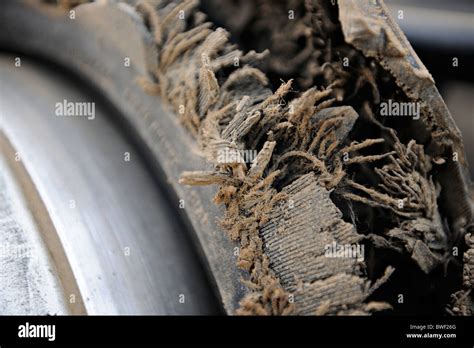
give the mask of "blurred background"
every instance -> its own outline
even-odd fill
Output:
[[[417,53],[434,78],[438,88],[457,124],[463,135],[465,148],[469,163],[471,179],[474,179],[474,66],[474,0],[458,0],[454,1],[436,0],[386,0],[385,2],[389,7],[393,17],[399,24]]]

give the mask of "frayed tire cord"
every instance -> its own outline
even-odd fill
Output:
[[[326,125],[334,117],[342,122],[334,122],[325,128],[333,128],[331,134],[334,146],[326,144],[325,139],[329,135],[318,132],[318,124],[313,126],[317,135],[311,143],[305,126],[314,113],[329,107],[330,103],[317,103],[330,94],[332,90],[318,91],[313,88],[292,101],[290,105],[285,106],[282,101],[286,95],[279,90],[274,94],[266,88],[268,82],[262,72],[246,65],[223,75],[220,70],[224,67],[232,67],[236,57],[246,61],[246,56],[228,43],[228,34],[221,28],[209,33],[208,26],[198,21],[203,17],[198,10],[187,12],[187,24],[169,18],[185,8],[189,10],[197,6],[197,2],[187,1],[180,4],[163,2],[155,8],[159,26],[151,29],[155,32],[154,37],[160,36],[165,48],[159,57],[159,68],[155,75],[161,96],[178,112],[183,109],[183,122],[193,134],[198,134],[203,151],[216,168],[216,173],[185,173],[180,182],[192,185],[220,184],[221,188],[215,200],[226,204],[226,214],[221,224],[231,238],[240,242],[240,247],[237,265],[250,274],[244,281],[253,291],[243,299],[238,314],[307,314],[322,313],[320,306],[324,303],[327,308],[324,313],[364,313],[365,308],[378,308],[371,304],[363,305],[370,283],[361,276],[363,266],[352,263],[336,262],[328,273],[320,273],[317,265],[311,266],[313,262],[333,263],[327,259],[315,259],[309,255],[323,254],[325,244],[319,242],[325,231],[312,242],[311,235],[315,233],[314,228],[323,217],[314,211],[301,216],[297,209],[293,211],[299,219],[308,220],[312,215],[319,218],[307,225],[303,234],[292,233],[291,228],[287,231],[292,242],[286,245],[307,244],[306,254],[297,256],[301,263],[296,268],[278,264],[266,255],[265,240],[260,230],[280,217],[270,217],[278,202],[285,201],[285,191],[278,193],[271,185],[283,171],[266,172],[265,167],[272,157],[273,148],[268,152],[270,142],[266,141],[255,162],[260,165],[260,175],[253,175],[252,168],[247,172],[246,163],[236,162],[219,163],[217,152],[246,146],[243,138],[252,131],[259,131],[255,126],[265,127],[271,133],[272,127],[261,120],[279,119],[291,123],[297,131],[290,147],[305,149],[309,145],[310,151],[296,150],[285,152],[279,161],[296,155],[307,159],[332,182],[332,174],[322,160],[309,153],[319,143],[318,157],[329,157],[344,140],[351,128],[346,122],[358,118],[339,118],[347,109],[334,108],[330,114],[321,114],[322,125]],[[353,162],[373,161],[386,157],[382,156],[356,157]],[[177,49],[174,47],[187,47],[180,58],[166,53]],[[359,289],[359,294],[336,296],[339,289],[347,289],[351,294],[354,289]],[[289,264],[295,263],[290,253],[286,252],[279,256]],[[340,220],[343,225],[332,233],[345,235],[346,225]],[[282,273],[288,273],[292,281],[282,283]],[[311,272],[304,277],[297,272],[310,267]],[[184,44],[194,36],[200,38],[190,45]],[[200,31],[196,32],[192,24],[200,25]],[[303,174],[308,171],[302,165],[299,173]],[[210,66],[214,60],[219,62],[214,69]],[[277,139],[287,144],[289,139]],[[371,145],[370,141],[359,148]],[[347,240],[343,239],[336,242],[341,243]],[[219,144],[216,152],[215,144]]]

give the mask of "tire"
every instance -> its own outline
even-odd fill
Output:
[[[260,141],[269,129],[258,127],[263,111],[252,107],[287,97],[291,86],[288,82],[275,92],[264,86],[267,76],[253,68],[242,67],[231,73],[214,74],[212,64],[189,48],[182,55],[166,61],[162,36],[175,29],[187,33],[177,25],[158,32],[157,25],[181,10],[194,16],[184,26],[202,25],[194,0],[156,8],[142,3],[134,7],[126,3],[107,2],[86,4],[72,8],[72,13],[51,5],[6,1],[1,16],[0,46],[18,54],[39,57],[62,67],[84,80],[114,108],[114,118],[133,138],[160,182],[168,183],[168,193],[186,226],[226,314],[368,314],[388,310],[395,302],[391,290],[377,291],[394,273],[390,258],[381,257],[373,271],[364,261],[353,259],[332,259],[327,256],[328,245],[356,245],[370,243],[372,250],[386,249],[404,255],[395,268],[417,268],[409,275],[438,280],[439,275],[432,276],[431,272],[440,267],[435,250],[421,241],[400,238],[401,245],[389,245],[383,237],[358,232],[355,221],[348,221],[349,203],[339,204],[334,197],[369,206],[372,212],[382,208],[408,217],[385,202],[372,201],[343,190],[350,184],[354,190],[372,193],[356,182],[344,181],[332,172],[328,179],[321,179],[324,167],[320,160],[297,151],[272,157],[273,151],[280,151],[276,140]],[[443,206],[435,211],[449,221],[449,233],[440,224],[433,228],[447,234],[446,238],[461,245],[465,234],[472,228],[472,204],[468,196],[468,188],[461,136],[427,72],[396,25],[388,19],[379,23],[386,31],[393,30],[386,46],[397,43],[407,49],[409,59],[373,52],[377,38],[359,39],[350,15],[359,11],[373,14],[375,5],[350,3],[339,7],[346,41],[358,48],[369,62],[374,59],[408,97],[422,102],[435,124],[424,125],[418,134],[413,128],[407,132],[424,145],[431,158],[446,157],[450,151],[458,152],[461,161],[440,166],[432,176],[445,190],[433,200],[443,202]],[[223,166],[206,160],[211,154],[214,139],[203,134],[214,134],[209,115],[225,104],[226,98],[237,103],[236,113],[219,135],[228,142],[254,143],[259,150],[254,165],[243,168],[236,162]],[[314,117],[318,123],[343,115],[343,125],[334,135],[342,143],[346,142],[353,128],[369,119],[351,106],[333,106],[325,99],[330,93],[311,88],[293,99],[301,104],[313,98],[323,104]],[[291,157],[302,157],[314,163],[314,169],[266,186],[265,181],[282,162]],[[217,47],[217,42],[226,37],[224,30],[209,30],[209,47],[233,53],[227,46]],[[457,269],[455,284],[446,286],[444,297],[453,290],[464,291]],[[437,142],[430,127],[444,129],[448,134],[444,140]],[[196,109],[190,115],[188,106],[182,114],[179,108],[195,97]],[[170,75],[170,90],[163,91],[157,76],[166,80]],[[264,187],[254,205],[247,204],[257,188]],[[255,53],[240,57],[250,64],[259,59]],[[396,154],[384,146],[378,160]],[[379,135],[392,132],[374,121]],[[359,158],[362,172],[374,169]],[[193,185],[215,183],[220,187],[203,186],[198,189],[182,183]],[[179,99],[180,86],[183,82],[183,91],[193,96]],[[261,112],[255,118],[247,117],[247,110]],[[458,197],[457,204],[450,204],[451,191]],[[402,152],[412,145],[407,141],[397,149]],[[425,173],[427,185],[433,184],[431,173]],[[193,72],[183,78],[176,69]],[[195,90],[189,89],[187,83],[198,85]],[[220,206],[213,204],[214,200],[225,203]],[[304,165],[291,161],[289,166]],[[394,136],[394,143],[404,143]],[[374,158],[366,155],[367,163]],[[390,232],[395,235],[397,225]]]

